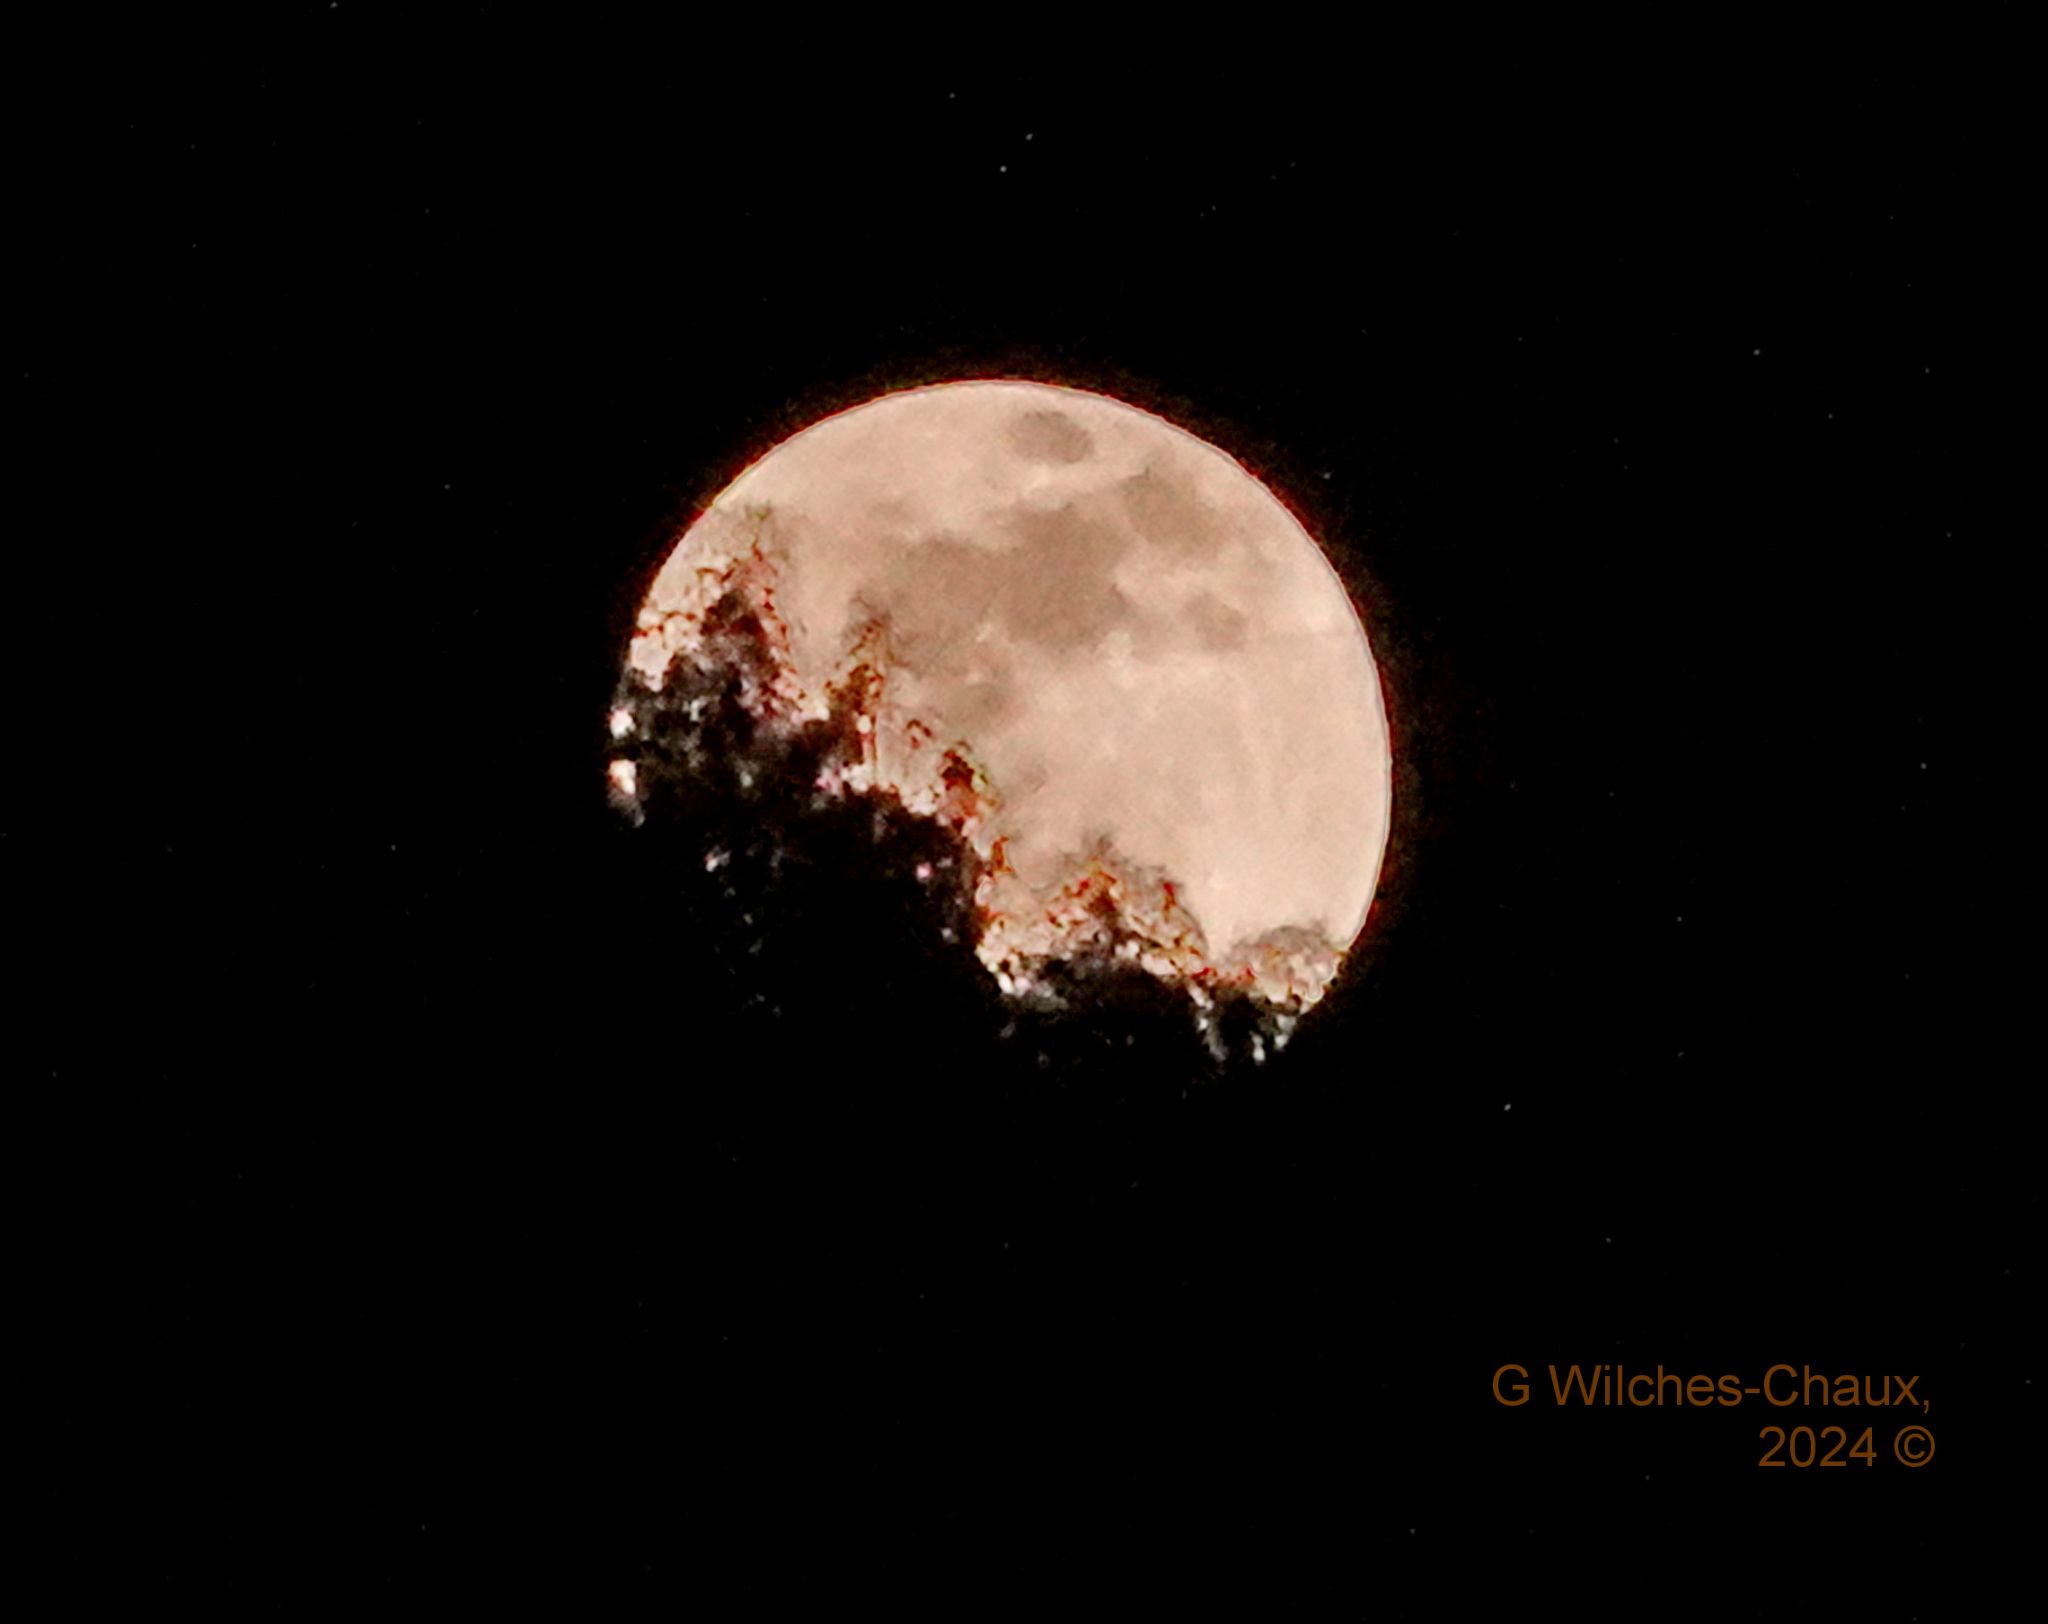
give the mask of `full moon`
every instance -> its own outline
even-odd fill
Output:
[[[1009,992],[1030,987],[1035,969],[1092,939],[1107,908],[1121,920],[1120,952],[1166,980],[1238,985],[1298,1011],[1320,999],[1364,925],[1388,843],[1392,762],[1379,678],[1360,615],[1318,543],[1273,492],[1223,451],[1162,418],[1100,394],[1032,382],[972,380],[890,393],[801,430],[744,470],[682,533],[646,595],[628,657],[628,688],[659,689],[675,660],[700,657],[713,603],[742,591],[772,633],[774,672],[757,701],[765,714],[820,718],[857,685],[864,757],[830,789],[894,794],[908,807],[953,820],[987,864],[977,901],[980,958]],[[613,790],[631,799],[632,767],[617,762]],[[613,712],[615,737],[636,725],[630,704]]]

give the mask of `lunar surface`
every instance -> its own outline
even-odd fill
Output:
[[[766,650],[747,705],[767,725],[794,726],[852,708],[861,748],[817,786],[833,794],[882,794],[954,826],[983,860],[976,884],[977,954],[1007,992],[1026,995],[1047,962],[1101,945],[1109,920],[1118,954],[1195,992],[1236,986],[1296,1012],[1319,1000],[1367,918],[1389,831],[1391,758],[1379,681],[1360,617],[1319,546],[1275,495],[1225,453],[1160,418],[1099,394],[1021,381],[968,381],[893,393],[826,419],[783,442],[734,480],[681,535],[640,608],[612,734],[627,741],[642,724],[635,697],[657,693],[680,662],[704,662],[737,603],[751,610]],[[624,751],[611,772],[614,795],[631,804],[636,778]]]

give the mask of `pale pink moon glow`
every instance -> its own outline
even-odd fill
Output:
[[[628,658],[648,686],[696,642],[708,594],[745,573],[774,605],[788,704],[814,716],[859,659],[878,673],[863,788],[888,788],[919,810],[942,805],[941,752],[951,745],[976,768],[987,792],[964,832],[994,865],[981,897],[981,959],[1011,988],[1074,936],[1073,898],[1105,884],[1144,943],[1130,952],[1162,977],[1232,980],[1301,1009],[1320,997],[1367,918],[1389,833],[1392,766],[1380,682],[1360,616],[1320,547],[1276,496],[1224,452],[1161,418],[1099,394],[1027,381],[964,381],[889,394],[805,428],[744,470],[682,534],[649,591]],[[610,720],[615,737],[631,725],[623,709]]]

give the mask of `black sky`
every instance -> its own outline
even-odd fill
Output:
[[[1700,12],[1647,31],[1566,27],[1424,45],[1326,24],[1173,41],[937,40],[768,15],[713,31],[340,5],[241,22],[106,19],[36,40],[17,65],[17,419],[24,423],[3,864],[25,953],[15,1058],[63,1176],[36,1212],[63,1459],[50,1491],[73,1584],[266,1599],[348,1589],[774,1599],[796,1589],[901,1603],[1253,1592],[1365,1617],[1446,1617],[1566,1594],[1597,1616],[1635,1616],[1676,1574],[1749,1599],[1928,1617],[2023,1553],[2039,1254],[2023,1032],[2021,461],[2039,325],[2026,271],[2025,58],[2010,9],[1786,33]],[[786,1020],[739,1014],[713,975],[720,923],[672,918],[603,804],[602,726],[630,613],[676,522],[785,431],[888,386],[992,370],[1106,388],[1195,426],[1269,478],[1323,536],[1365,603],[1391,692],[1403,809],[1395,878],[1358,977],[1276,1069],[1198,1089],[1108,1084],[1093,1064],[1021,1084],[859,953],[789,983]],[[1502,1413],[1485,1386],[1502,1360],[1754,1370],[1779,1359],[1925,1374],[1939,1465],[1830,1475],[1758,1472],[1754,1415]],[[838,1039],[852,1007],[902,1051]]]

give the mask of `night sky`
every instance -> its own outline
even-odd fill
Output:
[[[15,571],[0,858],[18,956],[10,998],[34,1299],[16,1332],[50,1360],[23,1397],[59,1450],[40,1487],[69,1594],[282,1602],[315,1596],[656,1598],[719,1615],[819,1600],[913,1611],[1245,1605],[1358,1618],[1759,1616],[1951,1617],[2034,1550],[2039,1228],[2020,699],[2032,644],[2019,490],[2039,336],[2018,16],[1936,10],[1799,37],[1709,13],[1619,33],[1586,25],[1399,41],[1344,24],[1060,39],[1048,22],[971,40],[757,15],[712,29],[336,5],[241,21],[99,19],[29,39],[15,62]],[[893,386],[994,373],[1098,388],[1184,422],[1252,467],[1307,520],[1361,599],[1390,699],[1399,804],[1388,878],[1349,974],[1276,1065],[1215,1071],[1157,1045],[1126,1064],[1085,1020],[1020,1048],[930,952],[875,859],[830,835],[805,884],[738,924],[606,805],[604,724],[638,597],[691,512],[785,433]],[[1811,1411],[1502,1408],[1489,1385],[1504,1362],[1761,1375],[1773,1363],[1919,1379],[1936,1459],[1863,1464],[1760,1469],[1759,1427],[1835,1420]]]

